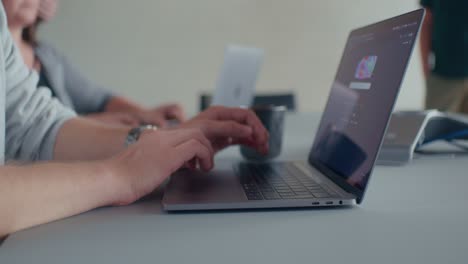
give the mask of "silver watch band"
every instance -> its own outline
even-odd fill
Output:
[[[130,129],[127,135],[125,142],[125,146],[128,147],[128,146],[137,142],[143,132],[147,130],[157,130],[158,128],[157,126],[151,125],[144,125]]]

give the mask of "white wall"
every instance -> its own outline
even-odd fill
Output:
[[[53,43],[64,52],[91,78],[115,91],[148,105],[169,101],[180,101],[191,113],[197,109],[199,91],[212,90],[222,62],[224,46],[230,42],[261,47],[266,50],[266,58],[258,84],[258,91],[294,90],[298,96],[300,111],[319,111],[323,108],[349,29],[354,28],[417,8],[417,0],[208,0],[62,0],[57,18],[41,29],[41,38]],[[398,108],[422,108],[423,88],[418,51],[413,57],[398,103]]]

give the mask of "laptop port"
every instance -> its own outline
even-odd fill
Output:
[[[342,205],[344,203],[341,201],[339,201],[339,204]]]
[[[320,205],[320,202],[312,202],[312,205]]]
[[[334,203],[331,201],[327,201],[326,204],[328,205],[332,205]]]

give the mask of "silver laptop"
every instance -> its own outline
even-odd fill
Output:
[[[215,91],[213,96],[212,105],[221,105],[231,107],[246,106],[250,106],[253,100],[256,83],[262,63],[263,63],[264,51],[261,49],[236,45],[228,45],[225,50],[224,61],[219,77],[217,81]]]
[[[216,168],[210,173],[204,173],[187,170],[182,170],[173,175],[167,187],[163,200],[163,208],[168,211],[187,210],[235,209],[293,207],[343,206],[362,202],[384,135],[391,114],[413,49],[424,13],[422,9],[352,31],[349,36],[313,145],[308,156],[301,162],[284,162],[257,164],[237,162],[216,164]]]

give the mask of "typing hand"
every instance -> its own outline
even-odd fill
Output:
[[[115,205],[123,205],[131,203],[152,191],[174,172],[186,164],[198,164],[200,168],[206,171],[210,170],[213,166],[213,159],[214,151],[209,141],[199,129],[179,129],[148,131],[142,134],[138,142],[131,146],[120,154],[108,161],[117,186],[113,186],[115,198],[113,200]]]
[[[253,111],[239,108],[230,108],[218,106],[214,106],[209,108],[192,119],[180,125],[181,128],[196,128],[200,129],[211,143],[215,151],[218,151],[230,145],[241,144],[251,147],[262,153],[268,153],[268,138],[269,136],[267,131]]]

